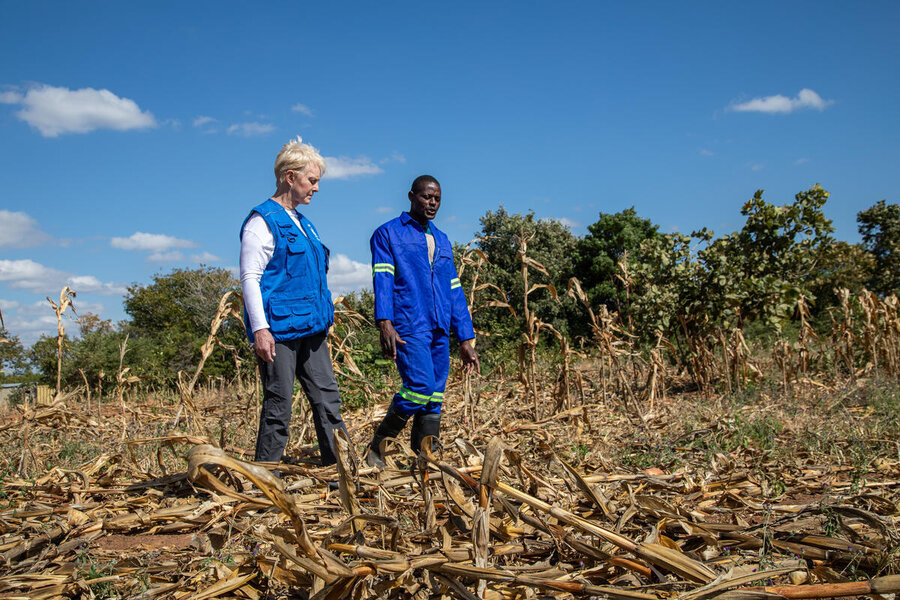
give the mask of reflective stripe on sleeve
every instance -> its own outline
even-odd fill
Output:
[[[394,275],[395,271],[394,265],[387,263],[377,263],[373,265],[373,275],[380,272],[387,273]]]
[[[451,290],[457,288],[461,287],[461,284],[459,278],[453,278],[451,281]]]

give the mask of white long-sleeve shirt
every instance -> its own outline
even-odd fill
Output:
[[[254,213],[248,220],[244,228],[241,240],[240,265],[240,278],[244,302],[249,317],[251,331],[255,332],[261,329],[269,328],[265,313],[260,286],[261,277],[274,253],[275,245],[275,238],[261,215]],[[300,223],[299,216],[294,209],[284,209],[302,232],[307,235]]]

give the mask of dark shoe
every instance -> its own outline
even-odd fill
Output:
[[[337,481],[328,481],[327,484],[328,489],[332,491],[335,491],[339,489],[339,482]]]
[[[401,414],[395,410],[393,403],[384,418],[377,428],[372,440],[369,445],[366,458],[366,462],[369,466],[379,468],[384,468],[385,464],[381,452],[380,447],[383,440],[387,438],[395,438],[404,428],[410,416]]]
[[[385,468],[386,465],[381,456],[379,452],[374,449],[370,446],[366,454],[366,464],[370,467],[381,469]]]
[[[421,449],[422,442],[426,436],[431,436],[438,437],[440,428],[441,413],[425,413],[427,414],[417,413],[414,418],[411,434],[411,445],[413,452],[418,455]]]

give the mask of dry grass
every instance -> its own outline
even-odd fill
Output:
[[[531,399],[511,380],[473,380],[474,407],[456,406],[462,382],[451,383],[441,450],[416,459],[401,439],[388,452],[389,469],[379,473],[363,468],[355,453],[370,437],[380,407],[346,414],[352,440],[342,453],[340,468],[313,467],[309,424],[295,418],[290,453],[300,464],[281,466],[283,480],[240,460],[251,451],[255,424],[246,389],[199,389],[193,397],[199,434],[191,436],[185,417],[172,427],[182,398],[129,397],[127,442],[121,443],[120,408],[108,402],[101,417],[81,411],[82,400],[74,393],[41,407],[22,407],[6,416],[2,430],[3,508],[0,512],[0,592],[30,598],[78,597],[245,598],[282,597],[333,597],[486,598],[608,596],[619,598],[710,597],[754,585],[819,584],[872,579],[885,591],[898,567],[898,386],[861,378],[850,388],[831,389],[795,384],[788,396],[778,384],[768,391],[709,397],[673,393],[655,400],[654,413],[641,421],[619,396],[604,392],[598,362],[582,361],[573,366],[583,384],[586,402],[534,422]],[[551,405],[556,388],[547,385],[542,400]],[[324,482],[340,480],[341,490],[330,493]],[[825,588],[820,594],[844,593],[846,588]]]
[[[897,300],[846,296],[830,336],[817,336],[808,325],[801,301],[799,338],[755,354],[738,329],[689,338],[692,351],[689,366],[672,359],[674,347],[660,335],[651,349],[640,349],[626,326],[604,311],[594,314],[575,281],[569,293],[583,302],[594,331],[592,345],[574,353],[565,337],[533,317],[525,320],[522,377],[450,378],[441,441],[415,457],[404,439],[389,445],[384,472],[364,468],[359,456],[390,399],[344,414],[352,439],[340,440],[337,466],[316,468],[315,435],[300,401],[281,478],[248,461],[256,432],[257,381],[251,376],[213,385],[199,383],[202,363],[171,398],[152,395],[129,378],[125,346],[113,396],[92,409],[86,390],[73,390],[42,406],[18,406],[0,419],[0,597],[55,598],[564,598],[584,596],[628,599],[875,596],[900,592],[900,401]],[[373,385],[353,363],[353,329],[331,342],[345,378],[368,395],[391,384]],[[236,314],[236,305],[226,296],[211,327],[202,358],[212,353],[221,320]],[[542,329],[555,335],[563,354],[556,358],[531,352]],[[364,327],[362,317],[343,306],[338,318]]]

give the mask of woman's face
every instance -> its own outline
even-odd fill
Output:
[[[288,182],[291,186],[290,190],[292,203],[295,207],[300,204],[308,205],[311,201],[313,194],[319,190],[318,184],[320,179],[320,168],[314,163],[310,163],[304,171],[290,170],[288,174]]]

